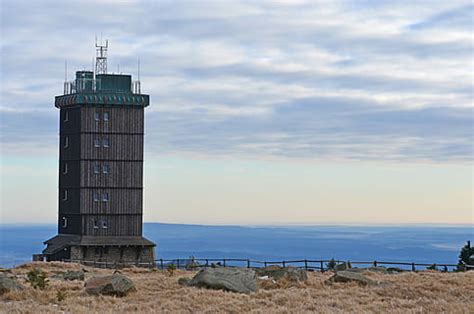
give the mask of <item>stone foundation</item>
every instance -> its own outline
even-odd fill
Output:
[[[155,256],[154,251],[154,247],[130,246],[123,247],[111,246],[99,246],[95,247],[91,246],[71,246],[70,253],[70,260],[72,261],[85,262],[87,263],[91,262],[112,264],[131,264],[129,265],[145,264],[154,265]]]

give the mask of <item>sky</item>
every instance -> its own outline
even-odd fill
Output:
[[[68,65],[67,78],[72,79],[74,71],[92,68],[95,35],[109,40],[108,71],[137,74],[137,60],[141,65],[142,92],[150,95],[151,105],[146,109],[144,219],[151,222],[218,224],[474,224],[473,201],[473,4],[469,1],[172,1],[47,1],[1,0],[0,116],[1,160],[0,186],[1,208],[0,218],[3,223],[54,223],[57,217],[58,153],[58,111],[54,106],[54,96],[63,94],[65,59]]]

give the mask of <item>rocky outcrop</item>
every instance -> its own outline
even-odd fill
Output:
[[[344,263],[336,264],[333,269],[333,270],[337,272],[339,271],[343,271],[351,268],[351,267],[350,263],[346,262],[342,262]]]
[[[277,281],[284,278],[290,281],[295,282],[305,282],[308,278],[307,274],[305,270],[294,267],[269,266],[269,267],[262,268],[256,269],[256,273],[258,277],[267,277]]]
[[[254,270],[245,268],[221,267],[215,268],[207,268],[200,271],[194,276],[188,284],[188,286],[208,288],[209,289],[222,289],[222,290],[240,293],[249,293],[257,291],[256,275]]]
[[[342,282],[342,283],[351,282],[356,282],[362,285],[374,285],[378,284],[374,281],[366,277],[359,273],[348,271],[339,271],[327,280],[326,281],[327,284],[337,283]]]
[[[188,285],[191,280],[190,278],[183,277],[178,279],[178,284],[182,286],[188,286]]]
[[[4,273],[0,273],[0,295],[10,292],[15,291],[19,291],[24,290],[24,287],[13,278],[9,277]]]
[[[90,294],[99,295],[99,294],[106,295],[124,296],[131,292],[136,290],[134,283],[127,277],[123,275],[119,274],[114,274],[114,275],[98,277],[94,277],[88,280],[85,285],[86,292]]]
[[[80,270],[82,271],[68,271],[64,273],[62,277],[64,280],[71,281],[78,280],[82,281],[85,279],[85,275],[84,271]]]

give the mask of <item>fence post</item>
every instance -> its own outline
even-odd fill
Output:
[[[321,259],[320,264],[321,272],[324,272],[324,267],[323,262]]]
[[[306,271],[308,269],[307,260],[304,260],[305,268]]]
[[[250,261],[251,260],[247,259],[247,268],[250,268]]]
[[[208,267],[209,263],[207,258],[206,261],[206,267]]]
[[[179,259],[177,259],[177,264],[176,269],[179,269],[180,265],[179,264]]]
[[[164,259],[160,259],[160,265],[162,271],[164,269],[163,260]]]
[[[264,265],[264,267],[267,267],[267,262],[265,260]]]
[[[226,259],[223,259],[223,266],[226,267]]]
[[[374,261],[373,263],[374,267],[377,267],[377,261]]]
[[[412,266],[412,271],[416,271],[415,263],[413,261]]]
[[[285,261],[282,261],[282,265],[284,269],[286,266],[286,265]]]

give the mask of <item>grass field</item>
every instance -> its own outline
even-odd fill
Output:
[[[124,269],[120,271],[135,282],[137,291],[122,298],[107,296],[92,296],[85,294],[83,281],[69,282],[51,278],[50,283],[46,290],[35,290],[26,283],[26,273],[35,266],[43,269],[50,277],[69,269],[79,270],[83,268],[87,270],[86,279],[96,275],[112,274],[113,270],[88,268],[77,264],[55,263],[31,263],[9,270],[27,287],[26,291],[7,293],[0,297],[0,313],[28,313],[49,312],[84,313],[99,312],[103,313],[132,312],[148,313],[153,312],[253,312],[283,313],[294,312],[344,313],[348,312],[405,313],[474,313],[474,272],[458,273],[443,273],[432,271],[427,271],[389,275],[372,273],[365,273],[369,278],[384,283],[377,286],[362,287],[355,283],[339,283],[327,286],[324,282],[333,273],[309,273],[309,280],[303,284],[261,282],[259,292],[249,295],[179,286],[177,282],[179,277],[192,277],[195,272],[178,270],[171,276],[166,272],[134,268]],[[58,291],[65,291],[65,299],[58,302]]]

